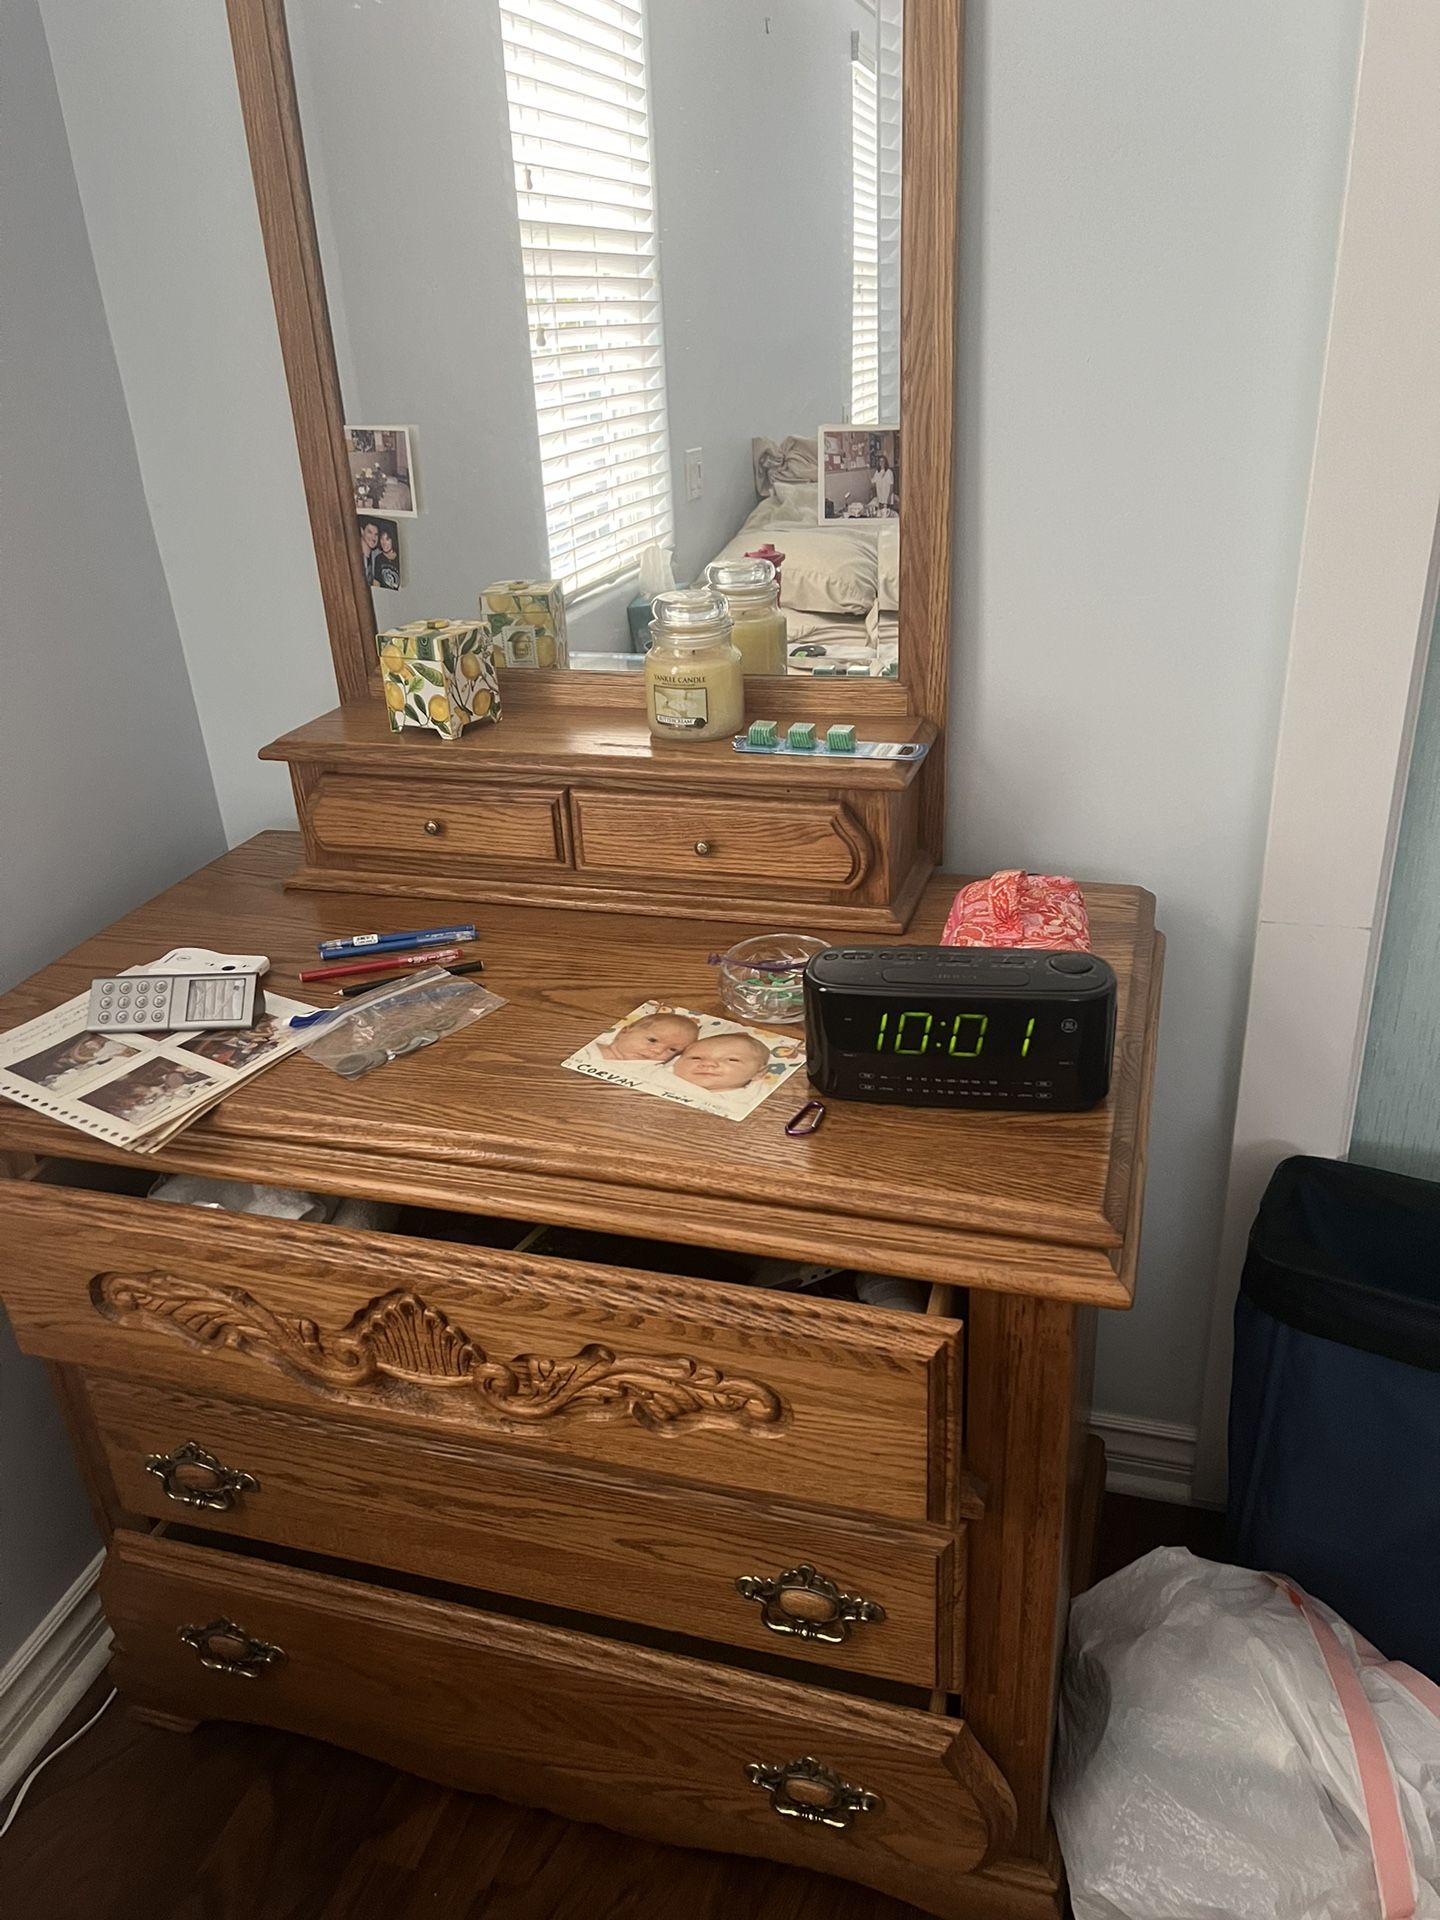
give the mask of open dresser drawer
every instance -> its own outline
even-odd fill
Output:
[[[84,1388],[119,1499],[126,1512],[337,1559],[362,1562],[541,1604],[922,1687],[959,1686],[950,1653],[955,1560],[965,1541],[942,1531],[702,1491],[640,1476],[629,1479],[483,1445],[449,1431],[416,1438],[386,1428],[203,1397],[141,1382],[90,1375]]]
[[[19,1344],[31,1354],[191,1392],[433,1433],[450,1432],[540,1454],[671,1477],[701,1486],[914,1521],[953,1522],[959,1510],[961,1322],[571,1261],[85,1193],[82,1205],[63,1186],[0,1182],[0,1233],[16,1252],[4,1293]]]
[[[459,1788],[497,1795],[668,1843],[748,1853],[838,1874],[944,1913],[957,1909],[957,1880],[1005,1847],[1015,1820],[1010,1791],[963,1721],[503,1617],[444,1599],[422,1597],[172,1540],[117,1533],[103,1574],[102,1597],[117,1640],[111,1675],[130,1699],[173,1716],[250,1720],[333,1741]]]

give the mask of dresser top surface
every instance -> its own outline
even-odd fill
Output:
[[[707,790],[753,792],[759,784],[780,782],[802,793],[840,784],[848,788],[903,790],[914,781],[921,762],[837,757],[775,759],[736,753],[729,740],[678,744],[654,740],[639,704],[640,682],[625,678],[636,694],[635,708],[539,708],[505,685],[505,724],[472,726],[455,742],[414,727],[392,734],[384,706],[377,701],[337,708],[263,748],[261,759],[307,762],[347,771],[472,780],[477,774],[516,775],[573,782],[621,777],[632,785],[638,772],[647,784],[694,786],[699,779]],[[937,732],[930,722],[905,716],[866,716],[866,739],[933,744]],[[833,711],[844,709],[839,693],[829,704]]]
[[[721,1119],[579,1075],[559,1064],[618,1018],[652,997],[718,1013],[716,971],[707,958],[751,930],[728,923],[474,903],[485,984],[508,1003],[490,1018],[358,1081],[346,1081],[299,1055],[260,1075],[144,1164],[558,1222],[818,1260],[1096,1304],[1127,1305],[1132,1292],[1162,953],[1150,895],[1132,887],[1085,885],[1094,945],[1119,976],[1118,1050],[1110,1099],[1085,1114],[967,1113],[830,1101],[825,1125],[811,1139],[788,1139],[783,1128],[809,1092],[802,1074],[783,1084],[744,1122]],[[296,834],[261,834],[124,918],[0,998],[2,1031],[85,989],[92,977],[144,962],[179,944],[271,955],[273,990],[322,1005],[332,996],[296,981],[321,939],[397,923],[395,900],[283,890],[301,855]],[[124,1161],[130,1156],[0,1099],[0,1149]],[[959,879],[932,880],[903,943],[936,943]],[[405,901],[402,919],[413,925],[450,923],[456,904]]]

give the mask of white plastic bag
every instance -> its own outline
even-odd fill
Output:
[[[1440,1920],[1440,1688],[1400,1663],[1388,1663],[1331,1611],[1270,1576],[1200,1560],[1181,1549],[1159,1549],[1081,1595],[1072,1608],[1056,1762],[1054,1812],[1079,1920]]]

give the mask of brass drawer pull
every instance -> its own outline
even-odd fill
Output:
[[[887,1618],[884,1607],[876,1602],[840,1591],[837,1584],[806,1563],[769,1578],[753,1575],[740,1576],[734,1583],[740,1595],[761,1605],[763,1625],[774,1633],[836,1645],[847,1641],[853,1624],[882,1623]]]
[[[697,856],[706,857],[713,852],[713,844],[707,840],[698,840],[694,845],[694,851]]]
[[[424,821],[424,832],[428,835],[434,837],[442,836],[444,829],[443,822],[433,817]]]
[[[777,1814],[843,1831],[850,1827],[857,1813],[883,1812],[884,1800],[879,1794],[851,1785],[811,1755],[798,1760],[776,1765],[750,1762],[745,1771],[751,1784],[769,1793],[771,1806]]]
[[[214,1511],[228,1511],[236,1505],[241,1495],[260,1491],[260,1483],[252,1474],[225,1466],[214,1456],[193,1441],[189,1441],[169,1453],[147,1455],[144,1464],[145,1471],[161,1480],[167,1498],[185,1506]]]
[[[250,1635],[234,1621],[220,1616],[204,1626],[189,1625],[178,1629],[179,1640],[197,1653],[201,1665],[210,1670],[245,1677],[257,1677],[284,1662],[286,1657],[282,1649]]]

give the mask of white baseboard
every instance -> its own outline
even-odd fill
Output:
[[[1090,1420],[1091,1430],[1105,1442],[1107,1461],[1106,1490],[1175,1504],[1191,1504],[1198,1435],[1195,1427],[1140,1420],[1117,1414],[1093,1413]]]
[[[104,1555],[99,1553],[0,1671],[0,1799],[14,1788],[103,1669],[108,1656],[111,1635],[100,1608],[95,1585]]]

